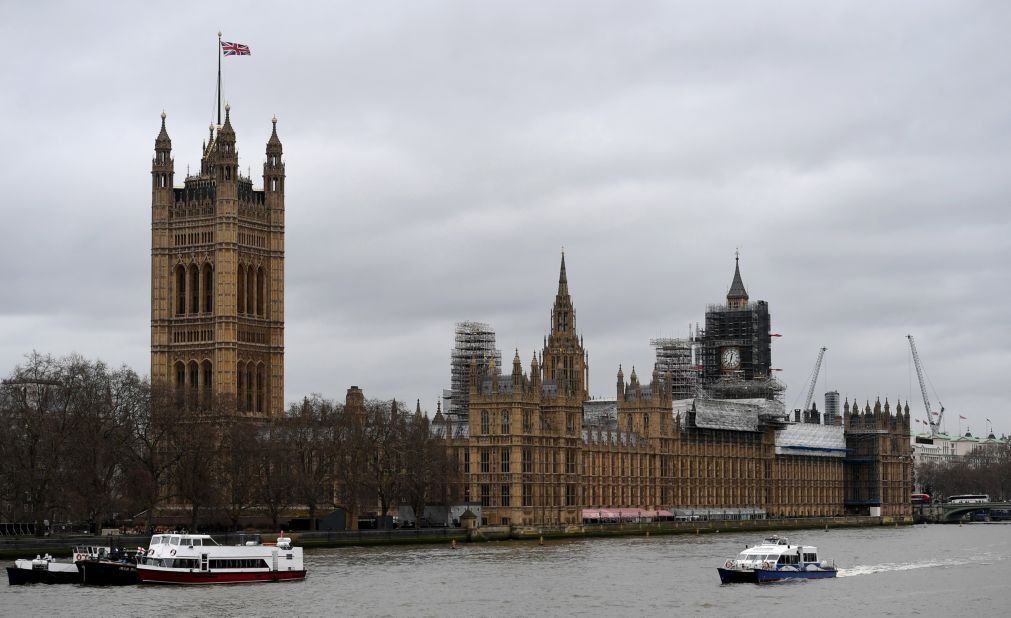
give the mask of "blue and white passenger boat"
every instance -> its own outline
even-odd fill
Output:
[[[717,568],[722,583],[761,583],[791,579],[817,579],[834,577],[838,574],[835,566],[827,561],[819,561],[816,547],[790,544],[786,538],[772,536],[764,540],[762,544],[747,548],[734,559],[727,560],[723,567]]]

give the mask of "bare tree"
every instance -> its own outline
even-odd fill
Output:
[[[452,498],[451,492],[458,470],[455,461],[451,457],[445,441],[440,437],[432,433],[428,419],[418,411],[405,424],[404,498],[411,506],[417,518],[422,517],[427,505],[435,503],[449,506]]]
[[[252,468],[250,474],[254,480],[257,499],[259,504],[270,518],[275,529],[279,527],[281,514],[294,503],[293,475],[294,457],[289,433],[284,419],[271,419],[258,431],[256,442],[257,447],[250,460]]]
[[[220,475],[219,479],[221,506],[234,531],[239,529],[241,517],[254,507],[259,497],[257,479],[253,471],[259,449],[258,433],[262,424],[249,419],[228,419],[222,428],[222,439],[219,451]]]
[[[310,529],[316,530],[319,507],[332,504],[335,455],[334,435],[336,410],[333,402],[318,395],[304,398],[300,404],[293,404],[289,409],[286,421],[287,438],[291,448],[293,486],[296,499],[307,507],[310,521]]]
[[[169,448],[175,450],[176,463],[172,480],[177,501],[189,510],[190,530],[197,530],[201,521],[200,512],[220,503],[222,490],[220,484],[223,458],[221,454],[223,412],[232,408],[221,406],[212,401],[187,401],[176,408],[177,417],[170,437]]]
[[[73,412],[70,429],[74,438],[74,445],[63,454],[61,488],[70,505],[70,510],[90,522],[100,525],[113,520],[113,515],[128,507],[127,470],[130,464],[131,431],[130,422],[136,411],[147,406],[147,388],[136,374],[126,367],[110,372],[101,360],[92,364],[80,357],[73,356],[66,359],[65,380],[73,385]]]
[[[356,529],[363,505],[367,503],[370,496],[367,465],[371,450],[369,437],[366,406],[360,390],[349,389],[345,405],[338,410],[334,427],[336,486],[338,497],[345,508],[347,515],[346,526],[351,529]]]
[[[17,366],[2,384],[3,420],[0,439],[5,490],[12,517],[19,520],[40,523],[45,519],[69,519],[72,514],[60,481],[65,479],[64,457],[69,448],[76,446],[72,430],[76,382],[68,378],[67,361],[34,352],[26,356],[26,364]]]
[[[367,465],[367,487],[377,498],[380,509],[380,520],[384,525],[390,510],[401,498],[404,478],[403,469],[405,428],[404,421],[404,411],[400,409],[396,400],[388,401],[371,400],[366,403],[366,429],[369,452],[366,457]]]

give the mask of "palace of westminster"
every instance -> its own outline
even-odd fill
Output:
[[[622,509],[658,513],[735,513],[761,517],[830,516],[852,513],[902,517],[911,515],[912,468],[909,408],[887,403],[845,404],[842,410],[785,411],[781,385],[772,375],[769,307],[765,301],[750,302],[737,265],[725,303],[708,306],[704,327],[686,340],[657,341],[657,362],[647,383],[618,366],[614,398],[589,398],[588,356],[578,331],[563,254],[548,336],[526,370],[517,352],[507,374],[489,326],[470,322],[458,324],[452,360],[452,387],[431,424],[460,465],[459,498],[480,508],[480,519],[487,524],[576,523]],[[199,172],[175,186],[174,159],[163,113],[152,164],[152,264],[151,382],[221,396],[236,403],[235,414],[262,417],[284,414],[284,215],[285,168],[275,120],[266,147],[261,189],[239,173],[235,134],[227,105],[223,125],[212,127],[202,150]]]

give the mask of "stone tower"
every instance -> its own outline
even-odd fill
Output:
[[[230,121],[230,108],[227,104],[223,126],[210,128],[208,140],[204,145],[198,174],[187,176],[182,187],[174,186],[174,164],[163,112],[152,165],[152,384],[172,387],[192,401],[210,401],[212,397],[239,414],[258,417],[281,415],[284,404],[284,192],[285,170],[274,117],[272,133],[267,143],[262,189],[254,189],[252,179],[239,173],[235,133]]]

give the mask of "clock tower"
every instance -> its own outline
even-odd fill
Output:
[[[703,378],[705,383],[711,384],[721,379],[750,380],[762,380],[770,377],[771,353],[770,320],[767,303],[763,301],[750,302],[740,271],[739,256],[735,256],[735,270],[725,304],[711,305],[706,312],[706,324],[703,340]]]

